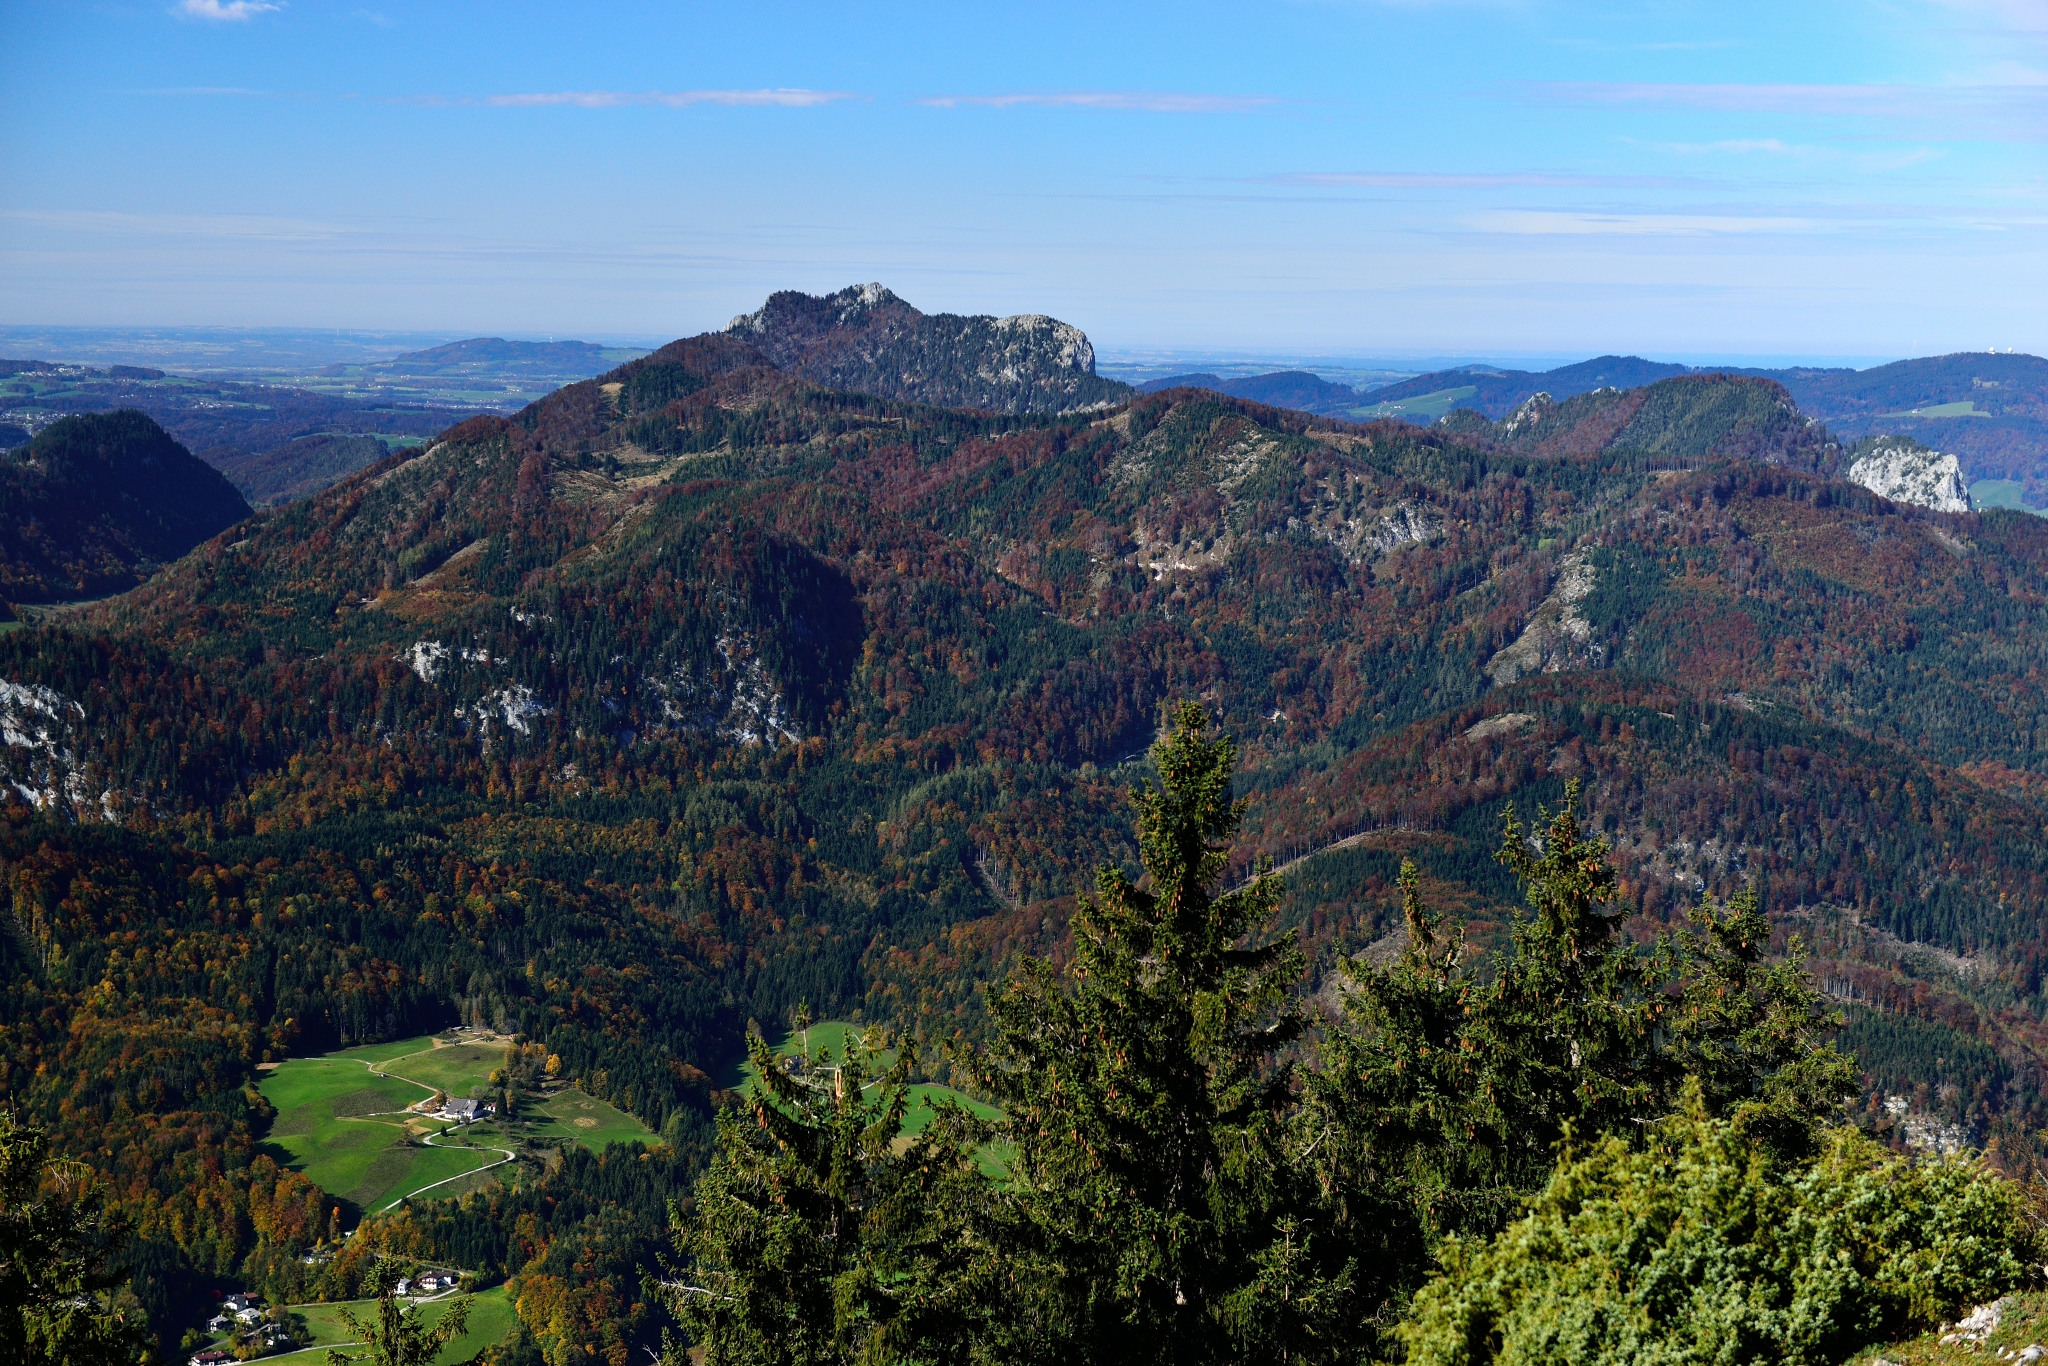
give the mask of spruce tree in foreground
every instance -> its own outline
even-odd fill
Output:
[[[83,1165],[48,1161],[46,1136],[37,1128],[18,1125],[11,1113],[0,1109],[0,1364],[17,1366],[127,1366],[150,1358],[151,1336],[139,1307],[128,1313],[116,1307],[111,1296],[127,1275],[108,1270],[107,1259],[123,1240],[125,1229],[89,1199],[71,1196],[63,1189],[88,1175]]]
[[[1490,1236],[1507,1227],[1552,1178],[1561,1144],[1611,1138],[1640,1145],[1652,1124],[1684,1103],[1704,1117],[1727,1120],[1763,1161],[1780,1164],[1812,1156],[1854,1085],[1854,1067],[1824,1040],[1838,1022],[1806,973],[1796,939],[1783,962],[1765,965],[1770,934],[1754,891],[1738,893],[1723,912],[1704,904],[1692,914],[1694,930],[1634,945],[1617,934],[1615,871],[1606,844],[1582,828],[1576,781],[1535,840],[1508,808],[1498,858],[1522,883],[1530,913],[1515,925],[1512,951],[1477,971],[1460,942],[1421,902],[1417,869],[1405,863],[1400,878],[1408,943],[1386,968],[1349,961],[1345,1021],[1324,1038],[1302,1119],[1321,1178],[1345,1213],[1340,1225],[1386,1293],[1374,1327],[1387,1326],[1436,1266],[1446,1239]]]
[[[343,1306],[338,1315],[352,1341],[343,1348],[330,1348],[327,1353],[328,1366],[430,1366],[448,1343],[464,1335],[473,1299],[465,1294],[448,1304],[442,1313],[433,1317],[423,1306],[402,1304],[397,1284],[416,1272],[413,1266],[388,1258],[378,1261],[370,1287],[377,1298],[373,1315],[364,1317]]]
[[[1349,1290],[1353,1270],[1337,1262],[1316,1195],[1289,1151],[1292,1072],[1281,1056],[1303,1025],[1287,995],[1303,975],[1302,957],[1290,942],[1247,943],[1274,918],[1281,887],[1265,863],[1243,887],[1222,890],[1231,842],[1246,804],[1231,798],[1235,745],[1211,734],[1201,706],[1183,703],[1173,731],[1152,750],[1160,782],[1134,794],[1142,882],[1105,867],[1073,916],[1073,958],[1064,973],[1028,960],[990,1005],[997,1033],[986,1081],[1006,1111],[1012,1140],[1016,1251],[1040,1276],[1030,1291],[1049,1306],[1041,1321],[1049,1355],[1071,1361],[1199,1363],[1260,1358],[1285,1362],[1315,1356],[1356,1317]]]
[[[717,1150],[686,1212],[671,1211],[681,1263],[659,1290],[710,1366],[849,1366],[856,1363],[968,1361],[987,1335],[980,1324],[992,1299],[982,1282],[994,1259],[975,1243],[974,1225],[989,1201],[988,1183],[973,1160],[981,1126],[956,1105],[942,1105],[934,1121],[915,1138],[902,1134],[914,1054],[907,1048],[891,1059],[874,1030],[840,1056],[810,1047],[808,1014],[801,1010],[795,1022],[802,1049],[795,1057],[777,1058],[757,1032],[747,1036],[757,1087],[746,1110],[730,1106],[720,1112]],[[685,1344],[670,1341],[665,1362],[688,1362]]]

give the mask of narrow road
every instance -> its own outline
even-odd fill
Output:
[[[517,1154],[510,1150],[479,1145],[469,1150],[497,1152],[504,1155],[499,1160],[402,1194],[376,1212],[386,1212],[424,1192],[513,1161]],[[345,1059],[362,1064],[371,1075],[381,1078],[399,1080],[419,1087],[432,1095],[440,1089],[406,1077],[378,1070],[378,1065],[362,1059]],[[345,1117],[363,1120],[379,1120],[389,1115],[417,1115],[416,1111],[408,1110],[398,1112],[375,1112],[366,1115]],[[451,1148],[457,1145],[442,1145],[434,1143],[435,1133],[423,1136],[426,1147]],[[382,1061],[387,1065],[419,1054],[415,1053]],[[429,1052],[444,1046],[437,1038],[428,1049],[419,1052]],[[467,1149],[471,1145],[459,1145]]]
[[[517,1154],[510,1150],[483,1146],[459,1145],[464,1150],[498,1152],[504,1155],[498,1160],[400,1195],[378,1212],[387,1212],[406,1201],[434,1188],[490,1170],[514,1160]],[[438,1134],[429,1134],[423,1137],[424,1144],[430,1147],[455,1149],[458,1145],[438,1145],[434,1141]]]
[[[1356,846],[1372,836],[1386,832],[1390,827],[1375,827],[1359,831],[1325,845],[1313,848],[1275,865],[1271,871],[1273,875],[1279,875],[1309,860],[1331,852]],[[1254,878],[1249,877],[1226,890],[1235,893],[1250,885]]]

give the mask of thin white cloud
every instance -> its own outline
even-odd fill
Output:
[[[1849,85],[1613,82],[1545,82],[1531,87],[1537,95],[1563,103],[1615,105],[1658,104],[1731,112],[1826,113],[1890,113],[1927,92],[1922,88],[1893,85]]]
[[[1685,155],[1724,154],[1742,155],[1763,154],[1783,156],[1802,156],[1816,154],[1820,149],[1807,146],[1788,144],[1777,138],[1745,139],[1733,139],[1704,143],[1643,143],[1624,138],[1623,142],[1665,153]]]
[[[1668,178],[1603,176],[1545,172],[1463,173],[1391,172],[1301,172],[1266,177],[1262,183],[1308,187],[1412,189],[1470,189],[1528,187],[1549,188],[1640,188],[1680,184]]]
[[[550,107],[609,108],[631,106],[658,106],[676,108],[698,105],[807,108],[857,98],[851,93],[790,88],[750,90],[640,91],[580,91],[502,94],[487,97],[482,103],[499,107]]]
[[[185,17],[218,22],[246,22],[259,14],[276,11],[282,8],[282,3],[271,3],[267,0],[206,0],[183,0],[174,12]]]
[[[1543,103],[1613,108],[1662,107],[1742,114],[1770,114],[1809,118],[1851,119],[1877,128],[1887,125],[1913,139],[1965,137],[2021,144],[2048,143],[2048,85],[2034,84],[2013,71],[2000,83],[1985,80],[1916,84],[1787,84],[1588,82],[1531,82],[1520,87],[1527,96]]]
[[[1132,112],[1213,114],[1250,112],[1280,103],[1277,97],[1259,95],[1239,96],[1176,92],[1140,91],[1074,91],[985,95],[939,95],[919,101],[927,106],[943,108],[972,107],[999,108],[1025,107],[1094,109]]]
[[[1572,82],[1536,82],[1524,87],[1537,97],[1551,102],[1598,105],[1665,105],[1725,112],[1910,116],[1927,110],[1988,109],[2007,105],[2015,99],[2038,100],[2042,89],[2029,83],[1978,83],[1945,85],[1863,84]]]
[[[1771,234],[1807,234],[1830,227],[1815,220],[1793,217],[1702,214],[1658,214],[1499,210],[1474,215],[1465,220],[1467,226],[1482,232],[1522,236],[1576,236],[1699,237]]]

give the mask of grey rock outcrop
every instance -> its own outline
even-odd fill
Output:
[[[1907,438],[1881,436],[1863,444],[1846,471],[1846,479],[1894,502],[1930,508],[1941,512],[1970,512],[1971,499],[1956,455],[1937,452]]]
[[[1055,413],[1111,406],[1135,394],[1129,386],[1096,375],[1093,347],[1081,329],[1047,316],[1031,314],[1006,317],[924,314],[881,285],[872,282],[819,297],[786,290],[772,295],[760,310],[734,318],[724,331],[760,350],[780,368],[829,387],[916,402],[1010,413]]]

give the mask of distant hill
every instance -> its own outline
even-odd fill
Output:
[[[251,508],[220,473],[196,458],[145,414],[131,410],[64,418],[45,429],[31,443],[0,458],[0,598],[15,602],[46,602],[92,597],[122,591],[142,581],[156,564],[177,559],[202,541],[250,515]]]
[[[403,378],[419,379],[476,377],[494,384],[531,379],[546,381],[550,388],[593,376],[646,353],[644,348],[615,348],[582,341],[510,341],[495,337],[468,339],[394,357],[388,361],[324,367],[315,374],[324,377],[348,376],[367,380]]]
[[[477,408],[422,405],[312,391],[304,388],[182,376],[131,366],[94,367],[29,360],[0,360],[0,450],[26,442],[32,434],[67,414],[137,410],[148,415],[205,462],[222,471],[252,503],[268,505],[308,495],[380,458],[405,438],[425,438],[472,415]]]
[[[1724,373],[1773,381],[1782,386],[1803,412],[1849,441],[1881,434],[1897,435],[1957,456],[1968,482],[1995,479],[2019,482],[2028,506],[2048,506],[2048,360],[2033,356],[1971,352],[1906,360],[1862,370],[1814,367],[1701,369],[1611,355],[1541,373],[1471,367],[1433,372],[1374,391],[1353,417],[1394,417],[1426,424],[1442,420],[1453,410],[1470,410],[1501,421],[1539,392],[1561,401],[1604,387],[1628,389],[1673,376]]]
[[[1810,369],[1741,372],[1766,375],[1783,383],[1805,411],[1848,438],[1886,433],[1909,437],[1925,446],[1957,455],[1968,480],[2007,479],[2022,483],[2029,506],[2048,506],[2048,359],[2027,355],[1968,352],[1908,360],[1864,370]]]
[[[760,310],[734,319],[724,332],[756,348],[780,369],[826,387],[939,406],[970,408],[1008,414],[1065,412],[1107,406],[1132,396],[1131,386],[1096,375],[1093,347],[1080,329],[1043,315],[988,316],[926,315],[879,284],[867,284],[819,297],[788,290],[772,294]]]
[[[1443,424],[1463,435],[1488,437],[1493,444],[1546,457],[1588,455],[1605,451],[1634,451],[1689,460],[1734,457],[1833,475],[1842,453],[1823,426],[1808,420],[1783,386],[1766,378],[1718,374],[1676,376],[1635,389],[1600,388],[1559,401],[1544,392],[1531,397],[1499,423],[1489,426],[1477,417]]]
[[[1203,388],[1218,392],[1226,392],[1225,386],[1230,382],[1212,373],[1198,372],[1165,377],[1148,381],[1136,386],[1139,392],[1149,394],[1182,387]]]
[[[1151,381],[1141,386],[1141,392],[1151,393],[1177,387],[1198,387],[1274,406],[1332,416],[1348,416],[1363,401],[1358,391],[1348,386],[1329,382],[1307,371],[1283,371],[1226,380],[1212,374],[1192,374]]]
[[[1405,401],[1424,398],[1452,390],[1469,390],[1452,405],[1473,408],[1498,421],[1540,391],[1560,400],[1605,387],[1630,390],[1662,379],[1692,373],[1688,366],[1647,361],[1640,358],[1609,355],[1544,372],[1497,370],[1487,367],[1468,367],[1426,374],[1373,391],[1370,400],[1379,410],[1375,416],[1404,416],[1399,408]]]

